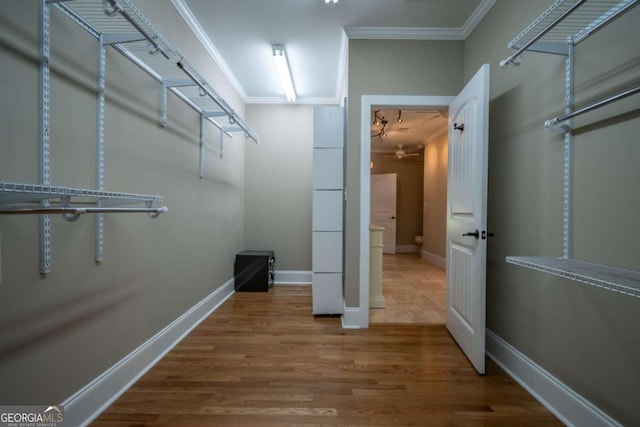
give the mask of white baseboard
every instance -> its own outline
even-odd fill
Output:
[[[425,260],[434,264],[444,269],[446,269],[446,258],[442,257],[426,251],[423,249],[420,250],[421,257]]]
[[[418,253],[419,249],[417,245],[396,245],[396,253]]]
[[[312,282],[312,272],[310,271],[279,270],[275,270],[275,275],[274,284],[285,284],[306,285],[310,285]]]
[[[234,280],[233,278],[194,306],[139,347],[73,395],[60,404],[64,407],[65,425],[86,426],[92,421],[131,386],[194,328],[221,304],[234,293]]]
[[[564,423],[570,426],[622,426],[590,402],[581,396],[491,331],[486,330],[486,352],[488,356],[542,404],[546,407]]]
[[[359,307],[348,307],[343,303],[343,313],[341,319],[342,327],[345,329],[356,329],[365,328],[368,326],[363,324],[361,317],[361,312]]]

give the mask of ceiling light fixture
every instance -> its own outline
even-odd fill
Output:
[[[272,53],[276,66],[279,77],[284,88],[287,99],[290,103],[296,101],[296,95],[286,54],[283,45],[279,44],[272,45]]]
[[[384,138],[386,138],[386,132],[385,128],[388,123],[384,116],[379,116],[380,110],[375,110],[374,115],[373,125],[378,126],[382,125],[382,127],[378,132],[371,135],[372,138],[377,137],[379,142],[382,143]]]
[[[374,113],[374,119],[373,124],[377,126],[382,125],[384,128],[388,122],[385,118],[384,116],[379,116],[380,110],[376,110]]]
[[[335,5],[337,4],[339,0],[325,0],[325,4],[329,4],[331,3]]]

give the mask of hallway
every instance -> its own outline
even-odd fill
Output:
[[[424,260],[416,253],[405,253],[392,255],[386,253],[383,258],[383,293],[385,300],[385,309],[370,309],[370,323],[375,324],[444,324],[446,312],[446,277],[444,269]]]

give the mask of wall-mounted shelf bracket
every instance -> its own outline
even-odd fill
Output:
[[[565,258],[539,257],[510,257],[505,258],[507,262],[513,264],[532,269],[601,288],[640,298],[640,272],[622,269],[606,266]]]
[[[133,204],[144,203],[150,208],[154,202],[159,202],[163,200],[163,196],[120,192],[102,191],[88,189],[26,183],[8,182],[0,181],[0,208],[4,214],[11,214],[12,209],[20,210],[25,206],[15,206],[19,204],[37,204],[45,200],[49,202],[52,207],[69,208],[80,205],[87,207],[94,207],[99,201],[103,208]]]
[[[161,118],[160,123],[161,127],[166,127],[167,123],[167,90],[173,88],[179,88],[183,87],[196,86],[196,85],[192,80],[184,79],[162,79],[161,100]]]
[[[135,33],[128,34],[102,34],[103,40],[103,45],[112,45],[122,43],[129,43],[142,41],[146,39],[139,34]]]
[[[568,44],[575,46],[637,4],[638,0],[621,0],[617,1],[605,0],[557,0],[551,5],[545,11],[510,42],[508,44],[508,48],[517,50],[513,54],[501,61],[499,65],[503,68],[509,65],[520,65],[521,55],[526,51],[534,51],[547,53],[567,55],[566,49]]]
[[[503,68],[510,64],[519,65],[522,53],[526,50],[565,55],[565,80],[564,84],[565,114],[546,121],[544,125],[553,131],[564,132],[563,193],[563,254],[562,258],[540,257],[506,257],[507,262],[513,264],[632,296],[640,297],[640,272],[589,263],[572,259],[571,249],[572,233],[572,165],[573,151],[571,119],[575,117],[634,94],[640,93],[640,87],[631,88],[578,109],[574,111],[574,66],[573,59],[575,46],[638,4],[640,0],[557,0],[509,43],[508,47],[517,51],[499,63]]]
[[[151,76],[162,84],[160,126],[167,127],[167,91],[169,90],[199,113],[220,109],[229,119],[231,124],[237,124],[244,129],[246,136],[258,143],[258,137],[253,131],[236,113],[223,98],[219,96],[183,54],[165,39],[129,0],[75,0],[66,2],[51,2],[62,12],[97,38],[102,37],[104,45],[110,45]],[[218,128],[222,127],[212,115],[207,119]],[[184,79],[185,73],[190,79]]]
[[[154,207],[153,204],[161,201],[163,196],[114,192],[26,183],[0,182],[0,215],[20,215],[31,214],[40,215],[41,220],[55,214],[61,214],[64,220],[71,222],[75,221],[82,215],[88,213],[94,213],[100,216],[104,213],[132,213],[143,212],[154,218],[168,211],[165,206]],[[41,275],[50,272],[51,266],[51,252],[49,246],[48,257],[40,261],[46,261],[47,271],[41,271]],[[125,207],[132,204],[144,204],[144,207]],[[102,258],[96,258],[96,262],[101,262]]]

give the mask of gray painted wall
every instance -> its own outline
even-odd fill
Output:
[[[0,404],[60,402],[96,377],[231,277],[234,255],[246,244],[262,243],[253,234],[245,236],[244,227],[257,227],[258,221],[243,206],[262,203],[244,195],[245,173],[252,186],[259,177],[245,169],[245,142],[241,137],[227,143],[224,160],[218,160],[217,133],[208,127],[206,178],[197,179],[198,118],[195,113],[171,96],[169,127],[158,128],[159,85],[117,54],[109,50],[107,102],[107,190],[163,194],[171,213],[155,220],[143,216],[119,214],[107,217],[104,264],[96,266],[93,261],[93,224],[88,216],[72,224],[53,217],[53,271],[46,279],[38,276],[37,221],[35,217],[0,217],[0,240],[3,280],[0,291]],[[384,41],[351,40],[350,45],[347,202],[347,255],[345,296],[348,306],[358,306],[360,103],[361,94],[455,95],[483,62],[492,64],[490,128],[489,227],[497,235],[489,244],[487,283],[488,328],[624,424],[639,424],[640,411],[636,403],[640,343],[634,332],[640,324],[638,300],[506,264],[505,255],[561,255],[561,139],[540,124],[562,111],[562,59],[546,55],[528,54],[520,68],[500,70],[496,63],[507,55],[506,43],[544,9],[551,1],[500,0],[466,42]],[[583,126],[576,138],[574,253],[583,259],[639,270],[637,213],[640,209],[636,186],[640,178],[635,162],[639,159],[637,98],[607,110],[623,112],[617,118]],[[94,40],[64,18],[53,14],[54,54],[52,93],[53,184],[87,187],[93,186],[95,66]],[[37,181],[37,55],[35,2],[4,0],[0,5],[0,89],[4,96],[0,106],[0,180]],[[607,94],[611,88],[637,82],[639,7],[578,48],[578,102]],[[236,110],[243,114],[244,106],[172,8],[158,8],[153,0],[135,2],[171,41],[184,51]],[[301,270],[311,262],[300,257],[281,267]],[[260,147],[248,145],[247,166],[259,159]],[[309,212],[296,219],[296,226],[310,231]],[[254,119],[261,107],[251,107],[247,113]],[[310,245],[303,237],[295,236],[298,245]],[[304,108],[294,112],[311,121]],[[268,109],[276,117],[281,111]],[[273,142],[274,150],[285,150]]]
[[[457,94],[462,87],[463,55],[463,42],[457,41],[361,40],[349,40],[349,89],[347,139],[347,166],[346,189],[347,193],[346,214],[346,232],[345,299],[347,307],[357,307],[359,303],[359,233],[360,165],[360,115],[362,95],[407,95],[448,96]]]
[[[448,147],[448,135],[446,131],[444,133],[432,140],[426,145],[424,155],[424,192],[423,237],[424,241],[422,250],[446,259],[446,222]]]
[[[218,130],[207,125],[205,178],[198,179],[199,116],[171,94],[169,98],[169,123],[166,129],[159,128],[160,84],[109,48],[107,56],[106,149],[106,190],[164,195],[170,213],[153,220],[142,214],[112,214],[105,217],[104,263],[95,265],[93,219],[89,214],[70,224],[55,215],[52,220],[53,271],[45,278],[39,276],[37,216],[0,216],[2,279],[0,295],[0,404],[59,403],[76,392],[232,277],[234,254],[243,249],[244,209],[245,140],[241,136],[227,141],[224,160],[218,158]],[[88,188],[94,187],[97,41],[54,9],[52,13],[52,69],[51,98],[52,184]],[[0,181],[38,182],[38,133],[37,1],[8,0],[0,2],[0,130]],[[245,108],[172,6],[159,8],[154,0],[136,0],[136,4],[155,26],[196,64],[202,73],[242,116]]]
[[[312,166],[313,148],[313,107],[301,105],[247,105],[247,120],[262,139],[260,145],[250,145],[246,147],[245,240],[245,249],[274,249],[277,269],[311,271]]]
[[[560,57],[534,53],[526,54],[520,67],[501,70],[496,64],[510,54],[505,45],[551,2],[499,0],[465,43],[465,80],[469,79],[482,63],[491,63],[491,82],[488,222],[496,237],[489,241],[487,281],[487,327],[624,425],[640,425],[638,398],[640,342],[635,332],[640,324],[640,303],[637,299],[510,265],[505,262],[506,255],[562,256],[562,136],[548,131],[542,122],[563,112],[564,59]],[[640,126],[639,99],[635,97],[580,119],[575,133],[573,254],[575,258],[603,264],[640,270],[640,229],[636,226],[640,203],[637,186],[640,181],[638,130]],[[578,106],[640,82],[639,72],[640,6],[576,47],[576,100]]]

